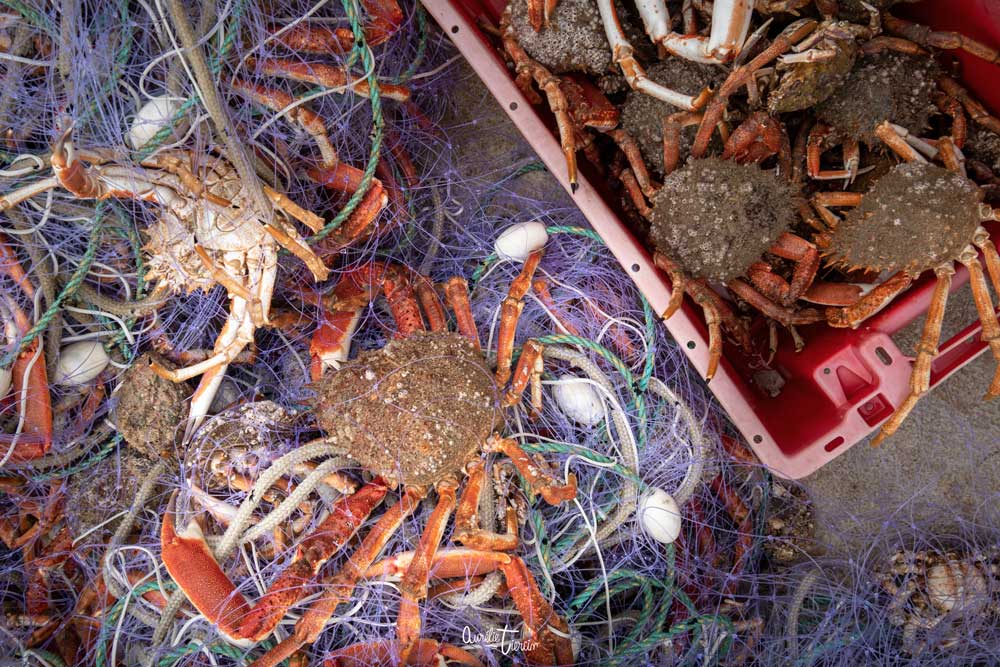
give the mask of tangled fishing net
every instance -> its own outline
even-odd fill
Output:
[[[945,664],[933,647],[964,636],[962,655],[982,662],[996,649],[989,625],[933,624],[919,591],[900,603],[887,588],[881,551],[851,562],[813,559],[812,518],[801,492],[753,464],[654,313],[602,242],[510,128],[489,114],[466,115],[490,102],[422,8],[405,2],[400,23],[381,43],[366,4],[206,2],[195,12],[179,3],[65,2],[61,7],[5,0],[0,108],[3,193],[46,181],[54,143],[71,130],[74,148],[131,167],[179,149],[194,171],[212,155],[225,154],[254,198],[263,183],[322,218],[322,225],[301,235],[331,269],[329,279],[314,284],[299,257],[280,252],[270,319],[232,361],[199,428],[187,429],[188,400],[195,384],[175,384],[151,371],[150,360],[172,370],[209,357],[232,306],[225,286],[163,293],[150,280],[149,230],[161,212],[140,197],[78,198],[60,187],[41,189],[3,212],[5,344],[0,368],[47,366],[52,411],[52,447],[31,459],[14,455],[33,434],[22,432],[29,406],[9,395],[3,400],[2,643],[11,659],[37,665],[232,665],[249,663],[292,634],[297,620],[330,589],[329,576],[343,569],[360,541],[401,498],[397,489],[326,562],[263,641],[234,644],[190,605],[163,565],[160,534],[168,502],[175,493],[178,527],[196,515],[223,570],[252,604],[263,597],[334,504],[372,476],[321,437],[308,407],[315,394],[311,344],[320,317],[340,279],[376,262],[404,267],[439,284],[456,275],[466,280],[485,364],[496,364],[501,306],[523,265],[493,251],[498,234],[516,223],[540,222],[549,238],[518,321],[514,363],[530,338],[544,346],[541,409],[532,410],[529,391],[498,428],[561,482],[576,476],[576,497],[550,506],[493,458],[479,511],[484,528],[502,533],[506,504],[517,509],[518,549],[543,597],[567,624],[576,664],[780,664],[845,664],[928,655],[926,664]],[[432,582],[422,613],[423,635],[461,648],[490,666],[522,661],[524,622],[502,578],[495,573]],[[305,652],[311,665],[350,645],[393,639],[403,595],[398,577],[364,576]],[[985,600],[993,593],[998,554],[968,536],[949,546],[885,539],[880,544],[906,544],[909,566],[889,579],[903,590],[928,570],[912,553],[959,548],[984,572]],[[386,347],[399,326],[385,298],[360,301],[350,356]],[[323,188],[307,172],[326,158],[301,110],[315,111],[340,162],[357,168],[351,187]],[[266,64],[279,59],[300,63],[321,60],[344,74],[344,85],[328,87],[275,76]],[[433,498],[420,504],[379,552],[383,559],[415,549],[434,510]],[[288,46],[297,28],[309,24],[341,36],[347,44],[313,57]],[[648,500],[667,493],[681,510],[682,529],[670,545],[654,539],[667,511]],[[350,231],[374,183],[384,187],[388,204],[366,228]],[[153,100],[161,120],[135,137],[135,115]],[[105,356],[108,366],[81,382],[86,359]],[[557,396],[590,396],[582,417]],[[70,347],[82,342],[87,358],[67,371]],[[905,653],[899,635],[924,621]],[[270,89],[275,109],[246,92]],[[957,617],[965,601],[943,612]]]

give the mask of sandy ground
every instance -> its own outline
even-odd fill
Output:
[[[880,448],[872,448],[866,441],[858,444],[803,482],[817,509],[817,539],[824,550],[846,554],[869,549],[879,533],[931,529],[940,534],[998,524],[1000,509],[992,500],[1000,484],[1000,402],[984,403],[981,399],[992,378],[996,362],[988,355],[983,355],[923,399],[896,435]],[[448,120],[456,152],[455,164],[471,163],[482,166],[486,157],[502,160],[512,155],[526,155],[522,138],[474,74],[467,68],[460,73],[453,98],[453,112]],[[968,287],[964,287],[951,297],[944,338],[976,317]],[[553,196],[552,177],[544,171],[518,179],[516,187],[527,197],[538,191]],[[895,337],[901,349],[911,351],[920,334],[920,321]]]

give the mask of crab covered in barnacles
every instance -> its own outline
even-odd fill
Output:
[[[360,578],[386,576],[398,580],[402,597],[394,639],[348,646],[329,655],[326,664],[424,664],[445,658],[471,665],[481,664],[475,656],[454,646],[423,638],[420,605],[428,596],[429,578],[454,579],[501,571],[528,637],[527,661],[537,665],[572,664],[573,655],[566,624],[540,592],[526,563],[515,552],[519,545],[517,511],[508,504],[505,534],[483,528],[479,514],[480,495],[488,482],[487,463],[493,455],[503,455],[546,501],[556,505],[576,496],[575,476],[560,481],[543,462],[528,456],[513,439],[502,438],[504,407],[516,405],[529,385],[533,402],[541,400],[541,344],[528,340],[512,373],[513,335],[541,250],[528,257],[502,306],[497,365],[494,370],[482,353],[464,279],[452,278],[441,287],[447,305],[453,310],[458,333],[448,331],[446,311],[432,282],[396,265],[367,264],[343,274],[313,342],[316,422],[326,434],[323,443],[350,458],[371,475],[371,481],[333,503],[326,519],[298,544],[291,561],[256,604],[248,603],[216,562],[196,522],[177,532],[173,503],[164,518],[161,535],[163,564],[194,606],[232,639],[256,643],[270,634],[291,607],[309,593],[325,562],[338,553],[385,499],[395,498],[363,536],[337,573],[321,576],[322,592],[297,622],[294,633],[253,664],[274,666],[319,636],[337,607],[349,600]],[[348,361],[345,351],[363,308],[383,293],[398,327],[397,337],[382,348],[365,352]],[[375,562],[387,542],[425,498],[437,499],[416,549]],[[440,546],[453,513],[452,540],[462,547]]]
[[[871,148],[881,146],[875,130],[887,120],[909,135],[916,136],[930,128],[930,120],[936,109],[933,100],[939,70],[933,59],[891,51],[863,57],[836,92],[815,107],[817,121],[808,134],[806,168],[809,177],[816,180],[852,179],[860,173],[861,145]],[[830,147],[842,145],[843,165],[841,169],[822,168],[822,156]]]
[[[664,126],[670,124],[679,124],[681,141],[679,151],[681,160],[687,159],[700,117],[697,113],[686,111],[656,98],[637,91],[630,91],[621,108],[621,126],[636,141],[646,165],[664,174]],[[650,79],[668,87],[682,89],[703,89],[713,87],[721,80],[721,70],[715,67],[678,58],[671,58],[650,66],[646,74]]]
[[[956,260],[969,270],[971,287],[983,330],[982,336],[1000,362],[1000,329],[977,249],[983,253],[994,288],[1000,287],[1000,257],[982,222],[997,215],[989,206],[982,205],[982,192],[962,171],[947,136],[939,144],[954,171],[927,162],[907,144],[900,142],[901,156],[908,160],[881,177],[867,194],[848,192],[815,194],[813,203],[832,229],[817,236],[817,242],[831,264],[850,269],[858,268],[892,274],[850,305],[828,309],[828,321],[834,326],[855,327],[883,307],[925,271],[934,270],[937,281],[912,370],[909,393],[872,442],[876,445],[895,431],[929,387],[932,362],[936,354]],[[1000,371],[999,367],[985,397],[1000,397]],[[851,207],[842,220],[830,211],[831,206]],[[888,137],[892,130],[885,123],[879,130]]]
[[[588,0],[574,0],[563,5],[557,10],[556,17],[543,32],[536,34],[528,23],[524,3],[516,0],[508,5],[501,18],[500,30],[505,52],[514,65],[518,85],[532,103],[540,101],[532,86],[533,82],[544,94],[556,120],[571,186],[575,189],[577,178],[576,152],[583,149],[590,161],[599,167],[603,163],[594,147],[590,130],[606,134],[621,148],[645,191],[650,192],[649,180],[637,146],[629,133],[619,126],[620,112],[586,75],[599,75],[608,69],[610,62],[606,41],[595,23],[597,16]]]
[[[985,553],[975,554],[953,550],[948,551],[926,550],[916,551],[896,550],[880,577],[879,584],[891,598],[887,611],[888,620],[893,625],[902,628],[902,648],[909,655],[918,656],[930,648],[937,651],[946,651],[969,639],[960,635],[954,628],[957,623],[980,619],[991,619],[988,623],[992,628],[1000,614],[1000,601],[996,596],[1000,563],[1000,554],[994,547]],[[929,645],[932,638],[937,641],[933,646]]]
[[[646,211],[651,224],[650,236],[657,265],[670,275],[673,286],[671,301],[662,317],[669,318],[679,307],[686,292],[704,309],[709,331],[709,365],[705,377],[713,377],[721,357],[721,328],[726,327],[746,349],[750,347],[748,328],[710,284],[721,284],[770,318],[794,330],[793,326],[819,321],[823,315],[812,309],[798,309],[793,304],[811,285],[819,265],[819,253],[814,245],[791,232],[798,206],[796,187],[776,174],[744,162],[755,162],[765,149],[754,144],[735,149],[743,133],[738,129],[730,138],[722,157],[688,161],[687,165],[669,174],[652,200],[652,209]],[[763,257],[767,253],[794,263],[791,281],[781,277]]]

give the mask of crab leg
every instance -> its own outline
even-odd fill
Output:
[[[428,520],[413,557],[400,583],[401,600],[396,629],[397,638],[402,646],[402,658],[404,665],[421,637],[420,603],[427,598],[431,565],[441,543],[448,520],[455,508],[458,483],[455,478],[449,478],[437,483],[438,502]]]
[[[445,283],[444,290],[448,305],[455,314],[457,328],[460,333],[472,342],[477,350],[481,349],[479,337],[469,298],[468,282],[463,278],[458,276],[453,276]]]
[[[703,118],[691,150],[692,157],[701,158],[707,151],[712,132],[723,116],[729,96],[746,84],[756,71],[768,64],[780,55],[788,51],[792,46],[806,37],[816,28],[817,21],[807,19],[797,21],[786,27],[770,46],[746,64],[740,66],[733,70],[706,108]]]
[[[633,49],[626,36],[617,15],[613,0],[598,0],[598,6],[607,38],[612,50],[614,62],[618,64],[631,88],[684,110],[694,111],[704,106],[711,96],[711,90],[706,88],[693,97],[667,88],[647,78],[645,71],[633,55]],[[644,16],[648,32],[649,24]],[[654,19],[652,12],[649,18]],[[663,13],[667,13],[664,6]]]
[[[18,189],[0,198],[0,211],[4,211],[12,208],[22,202],[32,198],[39,194],[46,192],[60,186],[61,183],[58,177],[53,176],[41,180]]]
[[[972,120],[993,132],[1000,134],[1000,120],[989,114],[985,107],[954,79],[943,75],[937,79],[938,86],[945,94],[958,100],[965,108]]]
[[[234,642],[259,641],[270,634],[290,606],[306,595],[308,584],[331,555],[337,552],[357,531],[368,516],[382,501],[387,491],[385,484],[378,480],[367,485],[354,494],[334,503],[329,516],[314,532],[300,543],[292,562],[281,574],[263,597],[254,605],[250,605],[225,574],[209,548],[199,525],[194,520],[180,533],[176,533],[174,520],[177,492],[171,497],[161,528],[161,557],[168,572],[195,607],[212,622],[218,624],[219,630]]]
[[[387,509],[340,571],[332,577],[322,581],[323,593],[307,610],[296,624],[293,634],[281,642],[262,657],[252,663],[251,667],[275,667],[302,647],[315,641],[326,626],[327,622],[339,605],[348,601],[357,582],[371,566],[379,554],[404,521],[416,508],[426,493],[422,488],[406,488],[399,502]]]
[[[519,446],[515,440],[491,435],[484,447],[484,451],[502,453],[510,459],[520,474],[524,477],[532,491],[540,494],[547,503],[554,506],[575,498],[577,491],[577,481],[574,473],[567,473],[567,483],[562,483],[540,466]]]
[[[684,127],[700,124],[703,114],[692,112],[684,111],[672,114],[663,118],[662,124],[664,176],[671,174],[679,166],[680,158],[681,132]]]
[[[812,283],[819,268],[820,262],[820,255],[815,245],[790,232],[784,232],[770,249],[771,253],[788,260],[795,262],[795,266],[789,291],[782,304],[787,306],[799,299]]]
[[[910,392],[871,442],[872,447],[877,446],[894,433],[916,405],[919,400],[929,389],[932,361],[937,354],[943,320],[954,270],[953,266],[949,263],[935,268],[937,281],[920,342],[917,347],[917,352],[910,378]]]
[[[781,305],[766,298],[752,286],[741,278],[737,278],[730,281],[727,285],[733,292],[770,318],[775,320],[787,327],[818,322],[823,320],[823,315],[813,309],[797,309]]]
[[[513,34],[510,21],[510,7],[508,6],[501,17],[501,28],[504,47],[514,63],[517,74],[517,83],[529,92],[528,82],[532,80],[546,95],[551,111],[555,115],[560,136],[561,146],[567,166],[568,178],[574,193],[577,187],[577,175],[576,148],[574,138],[574,124],[569,112],[566,98],[559,84],[559,78],[555,76],[547,69],[528,55],[518,43]]]
[[[368,190],[345,224],[320,244],[334,244],[336,250],[348,244],[367,230],[388,203],[389,198],[381,181],[377,178],[371,178]],[[334,191],[352,194],[360,188],[364,175],[363,171],[345,163],[338,158],[334,163],[318,168],[310,168],[306,170],[307,175],[316,182]]]
[[[660,316],[663,320],[669,319],[680,307],[683,301],[687,280],[684,274],[676,263],[661,253],[655,252],[653,257],[655,266],[668,273],[671,281],[671,293],[669,302],[667,307]]]
[[[806,150],[807,173],[812,180],[835,180],[844,179],[851,183],[857,175],[860,156],[860,147],[857,141],[853,140],[845,141],[843,150],[844,154],[844,169],[838,170],[822,170],[821,165],[821,158],[826,146],[826,141],[833,131],[829,125],[817,122],[808,135]]]
[[[884,121],[875,128],[875,134],[891,149],[902,159],[908,162],[927,162],[923,155],[907,142],[905,137],[899,134],[890,122]]]
[[[905,271],[900,271],[876,286],[854,303],[843,308],[828,308],[825,313],[828,325],[838,328],[857,328],[863,322],[881,310],[912,284],[913,277]]]
[[[524,298],[531,286],[531,282],[543,254],[543,250],[539,249],[532,252],[525,261],[520,273],[510,285],[507,296],[502,303],[497,344],[497,366],[495,378],[498,384],[505,384],[510,377],[510,371],[513,352],[514,337],[516,332],[517,323],[524,306]]]
[[[1000,364],[1000,327],[984,273],[983,268],[971,246],[966,256],[960,259],[970,272],[970,284],[982,327],[982,340],[987,342],[996,361]],[[990,386],[985,396],[986,401],[1000,396],[1000,366],[999,364]],[[975,235],[980,237],[988,235],[985,229],[980,228]]]
[[[947,50],[960,49],[992,64],[1000,64],[1000,52],[982,43],[955,32],[934,31],[928,27],[897,18],[885,12],[882,16],[882,22],[887,31],[901,36],[921,46]]]
[[[502,572],[515,605],[524,620],[526,637],[525,644],[534,648],[526,649],[528,664],[541,665],[574,665],[574,658],[566,622],[558,616],[552,606],[542,595],[533,576],[522,559],[512,554],[463,548],[441,549],[436,555],[430,568],[431,573],[437,578],[469,577],[488,573],[498,570]],[[368,576],[395,576],[406,567],[414,556],[414,552],[405,552],[378,564],[368,572]]]
[[[298,100],[287,92],[259,84],[249,82],[239,78],[232,78],[231,87],[238,92],[248,97],[258,104],[274,111],[285,115],[290,121],[298,124],[311,136],[316,143],[325,165],[331,165],[336,163],[338,159],[337,154],[329,139],[325,124],[319,115],[303,104],[298,104]]]
[[[680,35],[671,31],[669,13],[663,0],[637,0],[636,5],[646,30],[653,42],[661,45],[672,54],[693,61],[712,64],[729,62],[738,55],[747,37],[753,9],[753,0],[716,0],[713,6],[711,31],[708,37],[695,34]]]
[[[416,297],[427,320],[429,330],[433,332],[447,331],[446,314],[432,283],[428,277],[422,275],[417,277],[415,288]]]
[[[487,479],[485,468],[482,460],[474,460],[467,465],[467,480],[456,511],[454,541],[471,548],[500,551],[511,551],[517,548],[518,543],[516,510],[508,503],[506,515],[506,535],[482,529],[480,521],[479,508],[482,491]]]
[[[349,667],[374,666],[395,667],[402,664],[423,665],[442,665],[455,663],[472,667],[483,667],[483,663],[470,653],[452,645],[440,643],[431,639],[418,639],[410,648],[409,656],[404,657],[405,648],[400,646],[399,642],[391,640],[384,640],[354,644],[337,650],[329,655],[324,662],[324,667]]]
[[[45,360],[40,347],[40,341],[36,337],[16,358],[11,368],[11,389],[17,408],[20,428],[13,434],[0,433],[0,447],[11,447],[9,451],[0,451],[0,457],[8,461],[18,462],[39,458],[48,452],[52,444],[53,418]],[[4,335],[9,344],[13,345],[30,330],[30,320],[10,294],[3,294],[0,303],[0,318],[3,322]],[[8,261],[0,266],[0,270],[19,283],[24,293],[32,293],[33,289],[16,258],[6,245],[4,237],[0,236],[0,253]]]
[[[279,77],[312,84],[328,89],[340,89],[349,87],[353,92],[365,97],[371,96],[368,80],[364,78],[349,79],[348,73],[345,69],[324,63],[305,63],[300,60],[284,57],[272,57],[259,59],[248,59],[247,66],[258,70],[262,75]],[[410,92],[407,87],[380,81],[378,86],[380,96],[402,102],[410,100]]]

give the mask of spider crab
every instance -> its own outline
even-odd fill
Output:
[[[455,276],[443,286],[445,301],[454,312],[458,333],[448,331],[445,309],[432,282],[398,266],[374,263],[347,272],[338,283],[333,301],[313,340],[316,420],[330,442],[374,476],[355,493],[337,500],[325,521],[298,545],[293,559],[261,599],[252,605],[241,595],[214,558],[196,521],[178,533],[172,503],[161,524],[162,557],[168,571],[196,608],[234,640],[257,642],[269,635],[291,606],[304,597],[318,577],[323,591],[297,622],[294,633],[253,665],[275,665],[318,637],[338,605],[347,602],[361,577],[390,576],[400,581],[401,601],[395,639],[347,646],[330,655],[325,664],[427,664],[446,659],[469,665],[481,664],[475,656],[457,647],[421,637],[420,603],[428,597],[429,579],[460,579],[497,571],[504,575],[514,604],[524,620],[532,664],[573,664],[567,625],[542,595],[525,562],[513,552],[518,546],[516,510],[506,506],[506,534],[483,529],[478,512],[480,495],[487,481],[486,458],[501,453],[550,505],[576,497],[576,478],[570,473],[564,484],[510,439],[500,437],[504,407],[516,404],[530,384],[533,401],[539,401],[542,345],[532,340],[525,344],[515,370],[511,372],[514,329],[541,252],[530,255],[502,305],[497,368],[491,371],[480,348],[465,281]],[[345,362],[349,339],[362,307],[383,293],[397,325],[397,337],[382,348]],[[375,563],[389,539],[425,498],[438,498],[415,551],[397,554]],[[382,513],[338,572],[320,576],[321,566],[338,552],[396,487],[401,487],[397,501]],[[455,513],[452,540],[462,547],[440,547],[451,514]],[[341,366],[336,372],[323,373],[323,363]]]
[[[665,180],[647,205],[641,189],[627,169],[622,172],[622,180],[636,209],[651,222],[651,239],[655,247],[654,262],[669,275],[673,286],[671,300],[661,317],[668,319],[679,309],[686,293],[704,310],[709,330],[709,361],[706,378],[713,378],[721,358],[722,327],[734,334],[745,349],[750,347],[748,327],[708,283],[720,283],[769,318],[786,326],[796,336],[794,326],[822,320],[822,314],[811,308],[800,309],[793,305],[811,286],[821,261],[815,244],[789,231],[799,202],[794,186],[782,177],[759,168],[755,165],[776,155],[780,171],[787,177],[791,175],[791,157],[788,137],[781,122],[763,112],[755,112],[727,136],[721,158],[692,159],[679,169],[680,131],[685,123],[699,121],[685,111],[665,118],[663,140]],[[766,252],[793,263],[792,279],[786,280],[761,258]]]
[[[983,253],[986,269],[995,289],[1000,290],[1000,255],[981,222],[998,217],[997,211],[982,203],[983,191],[965,175],[963,155],[948,135],[938,140],[935,154],[946,167],[934,165],[884,121],[875,131],[904,161],[879,179],[867,193],[823,192],[815,194],[812,202],[830,229],[818,235],[817,242],[831,264],[892,274],[855,301],[827,310],[827,320],[833,326],[856,327],[886,305],[924,272],[933,269],[937,281],[912,370],[909,393],[871,443],[877,445],[892,435],[929,388],[933,360],[936,354],[956,260],[968,268],[972,292],[983,330],[982,339],[987,342],[995,358],[1000,362],[1000,328],[979,254]],[[986,394],[987,400],[1000,396],[1000,366]],[[842,218],[831,211],[835,206],[852,209]]]
[[[119,165],[105,152],[77,151],[72,143],[69,129],[55,143],[50,160],[54,176],[16,191],[0,200],[1,211],[49,189],[61,186],[80,199],[130,198],[160,205],[160,218],[146,230],[149,258],[147,279],[156,283],[154,294],[189,292],[199,289],[208,291],[217,284],[225,286],[230,298],[230,312],[209,359],[174,371],[154,363],[154,370],[175,383],[203,376],[190,404],[189,425],[194,429],[206,414],[230,362],[252,341],[256,328],[267,323],[276,276],[279,244],[304,261],[318,282],[328,277],[328,269],[305,243],[293,226],[276,212],[300,222],[317,232],[324,221],[269,187],[263,188],[274,209],[261,212],[249,197],[233,167],[224,157],[177,151],[157,154],[143,161],[139,167]]]
[[[995,599],[997,576],[1000,572],[1000,555],[995,547],[980,554],[952,550],[946,551],[928,550],[912,551],[899,549],[894,553],[886,570],[880,577],[879,584],[892,598],[886,614],[891,624],[902,628],[902,648],[910,656],[918,656],[928,648],[928,639],[920,637],[921,631],[929,634],[940,626],[953,630],[943,636],[941,642],[936,648],[946,650],[959,644],[964,639],[950,627],[960,620],[985,616],[994,618],[1000,616],[1000,602]]]

